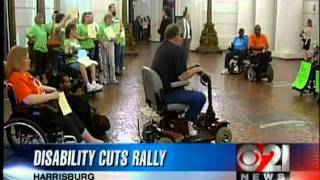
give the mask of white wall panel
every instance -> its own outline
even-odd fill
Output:
[[[29,7],[33,8],[36,8],[36,4],[37,4],[35,0],[15,0],[15,7],[18,8],[29,8],[27,7],[31,8]]]
[[[54,10],[54,0],[45,0],[45,22],[48,23],[52,22],[52,17]]]
[[[16,39],[17,45],[23,46],[27,46],[27,41],[26,34],[27,30],[31,27],[27,27],[19,26],[17,27],[16,28]]]
[[[34,23],[34,18],[36,15],[36,9],[33,9],[29,8],[31,9],[27,8],[29,9],[22,8],[24,9],[20,8],[15,8],[16,21],[16,25],[17,27],[22,26],[32,26]]]
[[[27,31],[34,23],[34,18],[36,15],[36,0],[15,0],[15,11],[16,31],[16,39],[17,45],[26,46],[27,44],[26,36],[25,36]]]

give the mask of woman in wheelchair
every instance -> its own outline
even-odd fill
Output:
[[[10,50],[7,59],[7,66],[8,82],[12,84],[18,104],[32,105],[41,104],[43,105],[44,115],[47,119],[55,125],[61,127],[65,133],[75,136],[78,142],[84,141],[90,143],[102,143],[104,142],[95,138],[89,133],[81,122],[75,114],[71,113],[64,117],[58,108],[54,109],[54,105],[56,105],[59,98],[59,92],[57,92],[55,88],[47,86],[42,85],[39,80],[33,77],[28,71],[30,68],[30,61],[28,52],[27,48],[16,46]]]
[[[92,64],[88,64],[88,67],[90,67],[92,82],[91,84],[90,82],[87,73],[86,66],[78,61],[78,57],[79,58],[77,54],[81,47],[80,43],[77,39],[77,28],[75,24],[69,24],[66,28],[66,38],[64,42],[65,53],[67,57],[66,61],[68,66],[73,69],[80,72],[82,77],[86,84],[87,88],[87,92],[93,92],[97,91],[102,90],[103,86],[100,84],[96,83],[96,64],[95,66],[96,61],[90,60],[86,60],[88,63],[93,62]]]

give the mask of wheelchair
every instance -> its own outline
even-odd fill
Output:
[[[33,144],[56,143],[76,143],[77,141],[75,137],[71,135],[64,134],[62,128],[58,127],[45,118],[44,115],[43,109],[45,105],[19,105],[16,99],[12,84],[8,83],[7,85],[7,91],[10,102],[12,113],[9,118],[9,120],[4,123],[4,143],[11,147],[15,147],[15,145],[24,144]]]
[[[169,124],[169,126],[172,130],[185,136],[182,142],[191,143],[206,142],[227,143],[231,142],[232,136],[231,131],[228,127],[230,123],[222,121],[218,121],[212,107],[212,88],[210,76],[204,73],[201,74],[201,83],[208,87],[208,100],[209,104],[206,113],[202,113],[199,118],[200,122],[205,122],[205,125],[198,129],[197,127],[198,135],[194,136],[190,136],[189,130],[190,122],[184,121],[184,113],[190,108],[186,105],[177,103],[171,104],[164,104],[162,97],[163,89],[162,82],[158,74],[150,68],[144,66],[142,69],[143,84],[147,103],[152,110],[156,112],[161,118],[160,122],[156,122],[152,119],[144,124],[141,135],[140,136],[139,119],[138,120],[138,131],[141,142],[148,143],[168,143],[175,142],[175,139],[170,135],[164,132],[162,124]],[[171,88],[181,88],[188,85],[189,81],[179,81],[171,83]]]
[[[258,78],[257,70],[258,66],[259,65],[253,62],[252,63],[252,58],[253,60],[254,56],[251,52],[249,56],[249,61],[245,63],[244,70],[244,76],[247,80],[252,81],[258,81],[257,76]],[[274,72],[272,67],[270,63],[272,61],[271,56],[271,52],[265,52],[267,53],[267,57],[269,57],[268,61],[266,65],[266,68],[261,72],[260,77],[262,79],[267,79],[267,82],[272,82],[274,77]]]
[[[230,74],[242,74],[244,71],[245,67],[249,64],[248,57],[248,50],[245,50],[245,52],[242,58],[244,59],[239,59],[242,57],[237,54],[233,55],[230,60],[228,67]],[[228,53],[230,53],[234,51],[234,50],[233,44],[227,49],[229,50]]]

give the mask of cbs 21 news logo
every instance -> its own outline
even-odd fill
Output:
[[[289,145],[267,144],[247,144],[241,145],[241,144],[237,146],[237,175],[238,179],[281,179],[288,179],[290,174],[290,150]]]

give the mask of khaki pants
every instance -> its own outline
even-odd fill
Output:
[[[112,80],[116,80],[115,73],[115,63],[114,58],[115,60],[114,53],[114,42],[102,42],[104,43],[100,43],[101,62],[101,67],[102,71],[101,76],[102,79],[100,80],[103,82],[108,82],[108,83]]]

